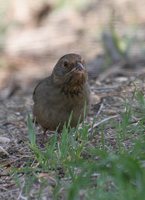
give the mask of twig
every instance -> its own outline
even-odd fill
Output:
[[[102,98],[100,104],[99,102],[100,106],[99,109],[95,117],[96,119],[98,117],[101,112],[103,108],[103,100]]]
[[[25,180],[22,184],[22,186],[18,197],[17,200],[24,199],[22,200],[27,200],[29,198],[22,196],[24,185],[25,187]]]
[[[0,148],[0,152],[2,152],[6,155],[9,156],[9,154],[1,145]]]
[[[108,117],[97,123],[93,125],[94,126],[87,131],[92,134],[89,135],[92,136],[93,134],[92,135],[93,131],[93,130],[103,123],[110,120],[111,119],[117,118],[119,115],[113,115],[115,116]]]

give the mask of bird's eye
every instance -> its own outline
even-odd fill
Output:
[[[68,67],[68,61],[64,61],[64,67]]]

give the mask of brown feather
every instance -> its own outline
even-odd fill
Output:
[[[77,62],[81,63],[81,57],[76,54],[67,54],[60,59],[55,66],[51,76],[41,81],[36,87],[33,94],[34,105],[33,108],[33,113],[34,117],[39,124],[46,130],[55,130],[59,125],[59,130],[62,130],[64,124],[68,122],[71,112],[72,114],[71,127],[75,127],[78,123],[79,117],[81,122],[83,119],[84,107],[86,103],[87,111],[89,107],[89,98],[90,94],[87,79],[87,74],[86,69],[77,70]],[[63,62],[67,62],[67,65],[65,67]]]

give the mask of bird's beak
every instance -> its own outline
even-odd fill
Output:
[[[80,71],[85,70],[85,69],[82,63],[78,62],[77,61],[76,70]]]

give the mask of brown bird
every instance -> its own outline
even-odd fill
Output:
[[[54,68],[51,75],[43,80],[38,84],[34,90],[33,97],[34,102],[33,111],[34,119],[43,127],[44,131],[48,130],[53,131],[58,128],[58,132],[62,130],[64,124],[68,122],[68,121],[72,112],[72,116],[70,124],[71,127],[76,127],[78,123],[83,121],[84,115],[84,110],[86,106],[86,113],[89,107],[89,98],[90,94],[87,79],[87,73],[84,61],[83,60],[80,55],[74,54],[73,53],[65,55],[59,59]]]

